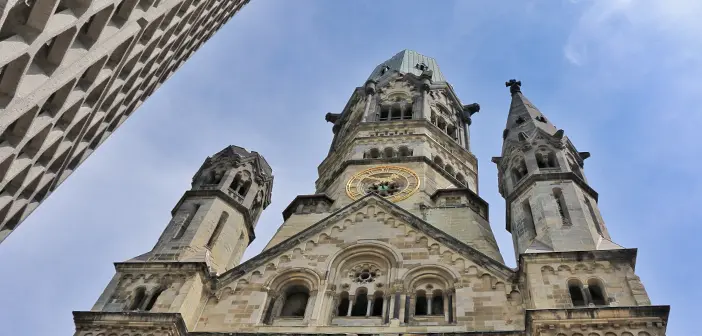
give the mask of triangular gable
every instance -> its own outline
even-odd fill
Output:
[[[402,221],[411,227],[464,256],[469,260],[479,266],[496,274],[501,275],[504,279],[508,279],[514,275],[514,270],[471,247],[398,206],[374,194],[369,194],[344,207],[293,236],[272,247],[234,268],[224,273],[217,278],[218,285],[224,285],[244,275],[265,264],[271,260],[293,249],[315,235],[368,205],[370,200],[374,199],[390,215]]]

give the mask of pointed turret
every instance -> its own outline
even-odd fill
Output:
[[[521,92],[521,82],[513,79],[505,83],[510,89],[512,99],[503,138],[502,156],[492,159],[498,166],[499,186],[500,192],[507,202],[507,230],[513,233],[516,254],[541,252],[613,249],[622,248],[611,241],[597,208],[597,193],[588,185],[582,170],[583,160],[590,155],[585,152],[578,152],[562,130],[557,129]]]
[[[505,83],[508,88],[509,86],[512,99],[503,138],[505,140],[509,139],[513,141],[520,141],[519,134],[521,132],[528,134],[534,133],[537,129],[549,135],[553,135],[558,132],[557,128],[525,97],[521,91],[521,82],[513,79]],[[504,145],[508,144],[506,140]]]

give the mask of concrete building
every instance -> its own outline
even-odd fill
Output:
[[[0,243],[99,146],[168,78],[211,36],[249,0],[0,0]]]
[[[652,305],[635,271],[636,249],[625,248],[612,241],[597,206],[597,194],[584,177],[583,162],[590,154],[577,151],[571,141],[523,96],[520,81],[507,81],[512,100],[507,120],[502,156],[493,158],[499,169],[499,188],[507,203],[507,228],[513,235],[518,264],[514,269],[505,265],[489,224],[488,205],[477,193],[477,159],[471,154],[469,126],[480,105],[462,104],[433,59],[406,49],[378,66],[338,114],[326,114],[335,135],[328,155],[320,165],[315,194],[297,196],[283,212],[283,222],[262,253],[240,264],[244,249],[253,240],[258,215],[269,204],[273,180],[271,169],[260,155],[232,145],[207,159],[172,212],[173,217],[151,252],[116,264],[116,274],[90,311],[74,312],[77,336],[122,335],[266,335],[273,334],[346,335],[431,335],[446,334],[510,336],[665,336],[669,307]]]

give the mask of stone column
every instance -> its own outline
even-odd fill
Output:
[[[349,295],[349,301],[348,310],[346,316],[351,316],[352,308],[354,306],[355,302],[355,295],[353,296]]]
[[[313,312],[315,305],[314,301],[317,299],[317,291],[315,290],[310,292],[310,296],[307,301],[305,309],[305,313],[304,315],[303,322],[308,323],[311,319],[313,315]]]
[[[263,318],[262,323],[268,325],[272,324],[273,315],[274,307],[275,303],[277,302],[278,294],[272,291],[271,290],[268,294],[268,298],[265,302],[265,307],[264,305],[265,312]]]
[[[384,324],[389,322],[389,309],[390,304],[389,299],[390,301],[390,296],[384,296],[383,298],[382,311],[381,316]]]
[[[367,301],[366,317],[371,316],[371,310],[372,306],[374,303],[374,298],[373,300],[369,300],[368,297],[370,296],[366,295]]]
[[[432,315],[432,302],[433,296],[428,294],[426,295],[427,309],[427,315]]]
[[[444,300],[443,301],[443,314],[445,318],[445,322],[449,323],[450,322],[449,319],[448,312],[450,308],[449,303],[449,298],[451,294],[449,292],[445,292],[443,295]]]

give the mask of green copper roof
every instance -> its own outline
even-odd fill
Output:
[[[402,73],[411,73],[417,75],[421,75],[422,71],[418,65],[423,64],[430,70],[433,71],[432,81],[437,82],[445,82],[445,79],[439,68],[438,64],[434,58],[428,57],[411,50],[405,49],[386,61],[377,66],[373,71],[369,77],[369,79],[376,79],[382,76],[382,70],[386,65],[388,68],[385,73],[389,73],[393,71],[398,71]]]

